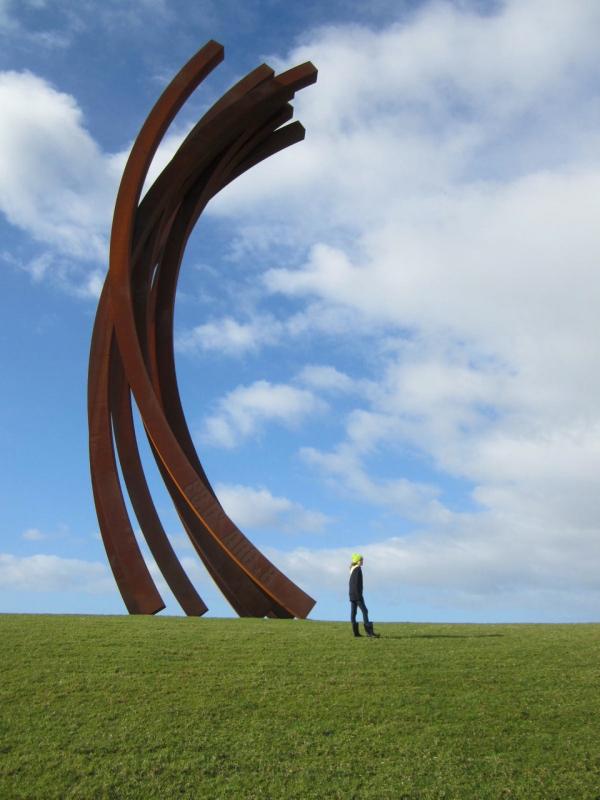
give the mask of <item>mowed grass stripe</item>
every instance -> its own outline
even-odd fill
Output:
[[[0,626],[5,671],[1,687],[0,754],[0,798],[59,798],[144,798],[338,798],[417,799],[555,798],[581,800],[600,798],[600,625],[379,625],[381,640],[353,639],[349,623],[161,617],[103,617],[2,615]]]

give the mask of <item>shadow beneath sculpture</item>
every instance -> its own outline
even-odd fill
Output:
[[[223,95],[198,122],[140,203],[141,192],[153,157],[170,123],[193,91],[223,59],[223,47],[211,40],[182,68],[158,100],[141,129],[125,167],[116,202],[111,235],[109,271],[99,302],[92,339],[88,383],[88,407],[91,477],[100,529],[110,564],[127,609],[131,614],[154,614],[166,607],[139,550],[125,503],[117,463],[117,457],[132,506],[151,553],[181,608],[189,615],[201,615],[208,610],[179,561],[164,530],[149,491],[138,448],[132,413],[132,396],[138,408],[156,463],[188,536],[212,578],[239,616],[305,618],[316,602],[267,560],[227,516],[215,495],[196,452],[182,408],[176,379],[173,344],[174,304],[180,266],[188,239],[207,202],[231,181],[262,160],[303,139],[305,129],[297,122],[286,124],[294,114],[290,102],[296,91],[316,82],[317,70],[309,62],[277,75],[266,65],[259,66]]]

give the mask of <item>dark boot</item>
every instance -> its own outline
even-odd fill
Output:
[[[380,635],[373,631],[373,623],[369,622],[364,624],[365,630],[368,637],[373,638],[378,638],[381,636]]]
[[[359,627],[358,623],[354,622],[353,624],[352,622],[353,635],[356,637],[361,637],[361,635],[359,632]]]

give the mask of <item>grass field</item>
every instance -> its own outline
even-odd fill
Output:
[[[0,620],[3,661],[0,732],[0,798],[70,799],[247,798],[473,799],[500,798],[594,800],[600,797],[600,625],[380,625],[382,639],[352,638],[349,623],[261,620],[3,615]]]

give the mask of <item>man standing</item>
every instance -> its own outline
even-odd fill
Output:
[[[378,638],[379,634],[375,633],[373,629],[373,624],[369,621],[368,614],[368,610],[364,602],[363,593],[363,580],[362,571],[363,557],[359,554],[353,554],[350,567],[349,591],[349,595],[351,607],[351,620],[354,637],[360,637],[359,627],[356,621],[357,607],[361,609],[365,631],[368,637]]]

